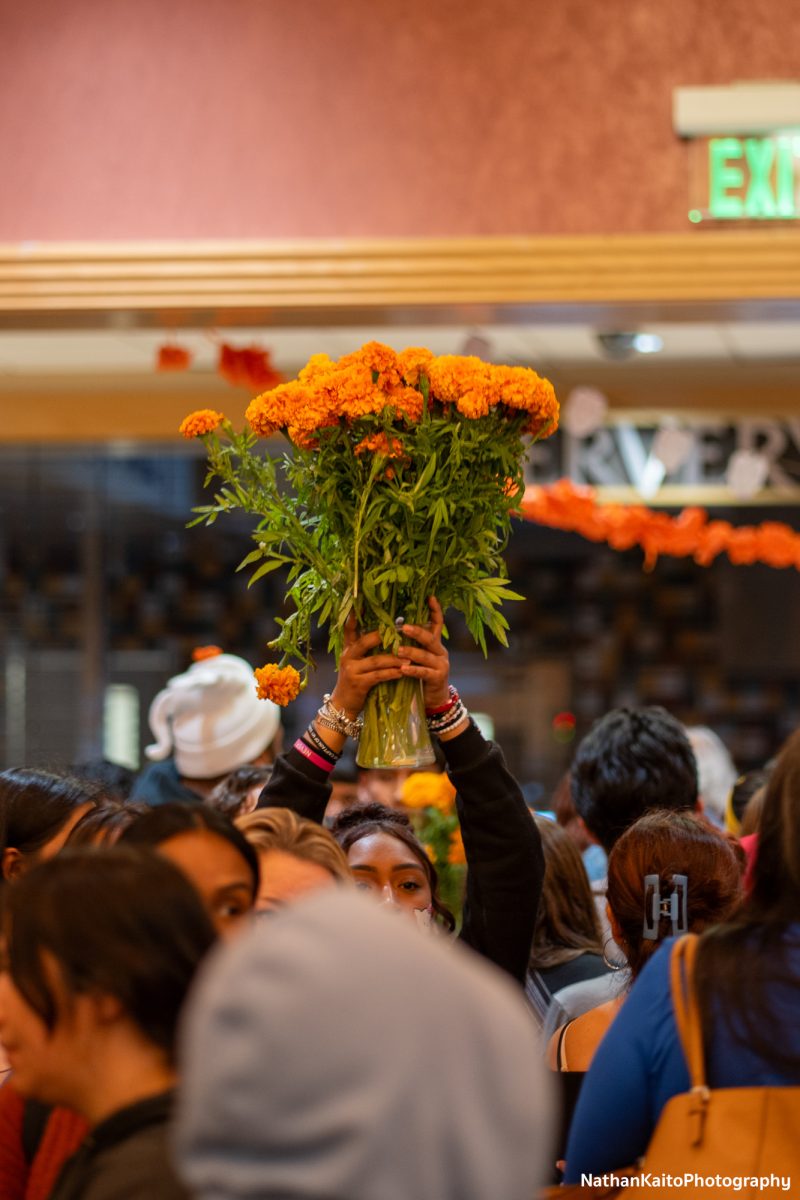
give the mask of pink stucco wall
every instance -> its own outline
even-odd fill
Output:
[[[785,0],[361,0],[0,0],[0,243],[33,240],[589,233],[686,230],[688,153],[671,129],[673,86],[800,76],[800,6]]]

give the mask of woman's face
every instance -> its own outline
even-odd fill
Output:
[[[260,885],[255,907],[258,912],[271,911],[284,906],[303,895],[335,884],[336,880],[329,870],[319,864],[298,857],[283,850],[274,849],[259,852]]]
[[[372,892],[383,905],[406,911],[411,917],[415,912],[428,911],[432,902],[432,894],[427,873],[414,852],[401,840],[383,832],[375,832],[356,841],[347,852],[348,861],[357,887]]]
[[[66,1103],[69,1085],[74,1078],[84,1053],[80,1027],[84,1015],[76,1004],[67,1004],[62,976],[55,959],[46,951],[41,951],[47,978],[57,1004],[56,1026],[50,1030],[40,1016],[29,1004],[14,982],[8,970],[0,970],[0,1040],[13,1073],[15,1089],[23,1095],[51,1104]]]
[[[158,851],[173,862],[190,880],[198,891],[218,933],[224,937],[234,932],[253,907],[253,876],[249,866],[236,847],[224,838],[207,829],[187,831],[173,836],[158,845]]]

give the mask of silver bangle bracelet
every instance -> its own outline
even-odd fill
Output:
[[[350,719],[343,711],[336,708],[331,702],[331,695],[326,693],[323,697],[323,704],[318,711],[316,719],[325,727],[344,736],[358,740],[363,726],[363,720],[360,716],[354,720]]]

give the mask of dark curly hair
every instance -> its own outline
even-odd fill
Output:
[[[409,848],[422,867],[426,875],[432,896],[431,906],[435,917],[449,932],[454,932],[456,925],[455,917],[440,898],[438,888],[438,875],[422,844],[416,835],[407,817],[396,810],[375,802],[350,806],[337,816],[331,828],[331,833],[346,854],[354,844],[364,838],[380,832],[400,841]]]

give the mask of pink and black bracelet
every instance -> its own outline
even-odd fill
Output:
[[[295,742],[293,748],[298,751],[301,755],[314,765],[326,772],[329,773],[333,770],[336,764],[323,757],[315,750],[310,747],[302,738],[298,738]]]
[[[295,741],[294,748],[309,761],[327,773],[331,772],[335,767],[340,757],[338,753],[328,746],[311,725],[300,738]]]
[[[303,739],[309,744],[312,749],[316,749],[322,756],[327,758],[335,764],[341,756],[340,752],[333,750],[321,737],[317,732],[312,722],[303,735]]]

